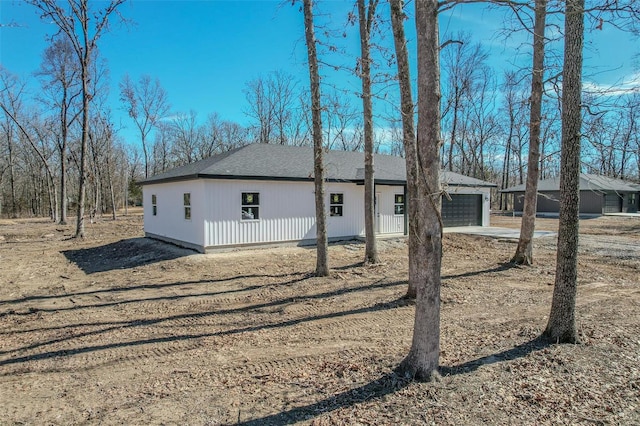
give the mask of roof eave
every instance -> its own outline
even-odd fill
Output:
[[[163,178],[153,179],[146,179],[136,183],[142,186],[162,183],[166,183],[184,181],[195,180],[199,178],[199,174],[191,174],[193,175],[176,176]]]

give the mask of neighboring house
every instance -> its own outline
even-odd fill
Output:
[[[313,179],[314,154],[312,148],[264,144],[252,144],[159,174],[143,181],[144,228],[146,236],[171,242],[203,252],[216,248],[292,241],[314,245],[316,237],[314,184]],[[364,236],[364,154],[358,152],[328,151],[324,154],[326,182],[327,228],[329,240],[343,240]],[[403,158],[386,155],[375,155],[376,229],[377,234],[406,234],[407,208],[405,162]],[[442,172],[443,186],[452,199],[443,198],[443,218],[445,226],[489,225],[490,189],[497,185],[449,172]]]
[[[640,199],[640,186],[630,182],[598,175],[588,174],[581,174],[579,186],[580,194],[580,204],[579,213],[584,214],[594,214],[599,215],[609,213],[633,213],[638,212]],[[559,213],[560,198],[559,183],[560,179],[557,177],[538,181],[538,188],[537,212],[541,214],[548,213]],[[514,212],[519,213],[523,211],[524,203],[525,183],[502,190],[503,193],[513,194]]]

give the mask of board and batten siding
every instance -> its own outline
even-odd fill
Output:
[[[204,181],[206,197],[204,220],[205,247],[214,247],[294,241],[315,240],[316,236],[315,217],[315,201],[312,182],[234,180],[222,180],[212,179]],[[329,197],[331,193],[343,193],[343,217],[327,217],[327,230],[329,238],[351,237],[361,235],[364,230],[364,225],[362,201],[363,197],[363,187],[352,183],[326,183],[326,207],[328,213],[330,204]],[[246,192],[259,192],[259,220],[242,220],[242,195]]]
[[[143,185],[145,233],[149,236],[161,239],[204,252],[209,248],[301,241],[313,244],[316,240],[314,182],[244,180],[228,179],[198,179],[185,181]],[[329,239],[337,240],[364,236],[364,186],[349,182],[340,183],[328,182],[325,189],[326,193],[327,231]],[[395,195],[404,193],[402,186],[377,185],[375,191],[377,199],[376,210],[376,233],[381,234],[404,234],[404,215],[395,214]],[[489,226],[490,188],[450,187],[449,194],[482,194],[483,226]],[[242,193],[259,193],[259,219],[242,220]],[[342,216],[329,215],[331,203],[330,196],[335,193],[342,194]],[[191,193],[191,220],[185,219],[183,197],[185,193]],[[156,196],[157,215],[153,215],[152,195]]]
[[[376,185],[377,202],[376,209],[376,232],[380,234],[404,234],[404,215],[396,215],[394,210],[396,194],[403,195],[404,190],[402,186],[390,186]]]
[[[203,205],[205,201],[204,184],[200,179],[180,182],[143,185],[143,192],[144,230],[147,234],[193,248],[201,249],[204,244],[204,234],[203,230],[204,214]],[[184,193],[190,193],[191,213],[191,219],[185,219],[184,204]],[[153,215],[152,195],[156,196],[157,215]]]

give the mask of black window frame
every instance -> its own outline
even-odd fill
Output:
[[[157,216],[157,198],[156,194],[152,194],[151,197],[152,210],[152,214],[153,216]]]
[[[183,193],[183,199],[184,215],[184,219],[187,220],[191,220],[191,193]]]
[[[246,191],[241,193],[241,220],[244,221],[260,220],[260,192],[254,191]]]
[[[394,215],[404,215],[405,213],[405,195],[396,193],[395,195],[394,193]]]
[[[329,201],[330,201],[329,211],[330,217],[344,217],[344,193],[330,193]]]

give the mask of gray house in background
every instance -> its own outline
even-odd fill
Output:
[[[592,174],[581,174],[579,186],[580,190],[580,206],[579,210],[581,214],[633,213],[638,212],[640,199],[640,185],[618,179]],[[559,213],[560,183],[560,177],[538,181],[538,188],[537,213]],[[514,213],[522,213],[524,205],[525,183],[505,189],[500,192],[513,194]]]

